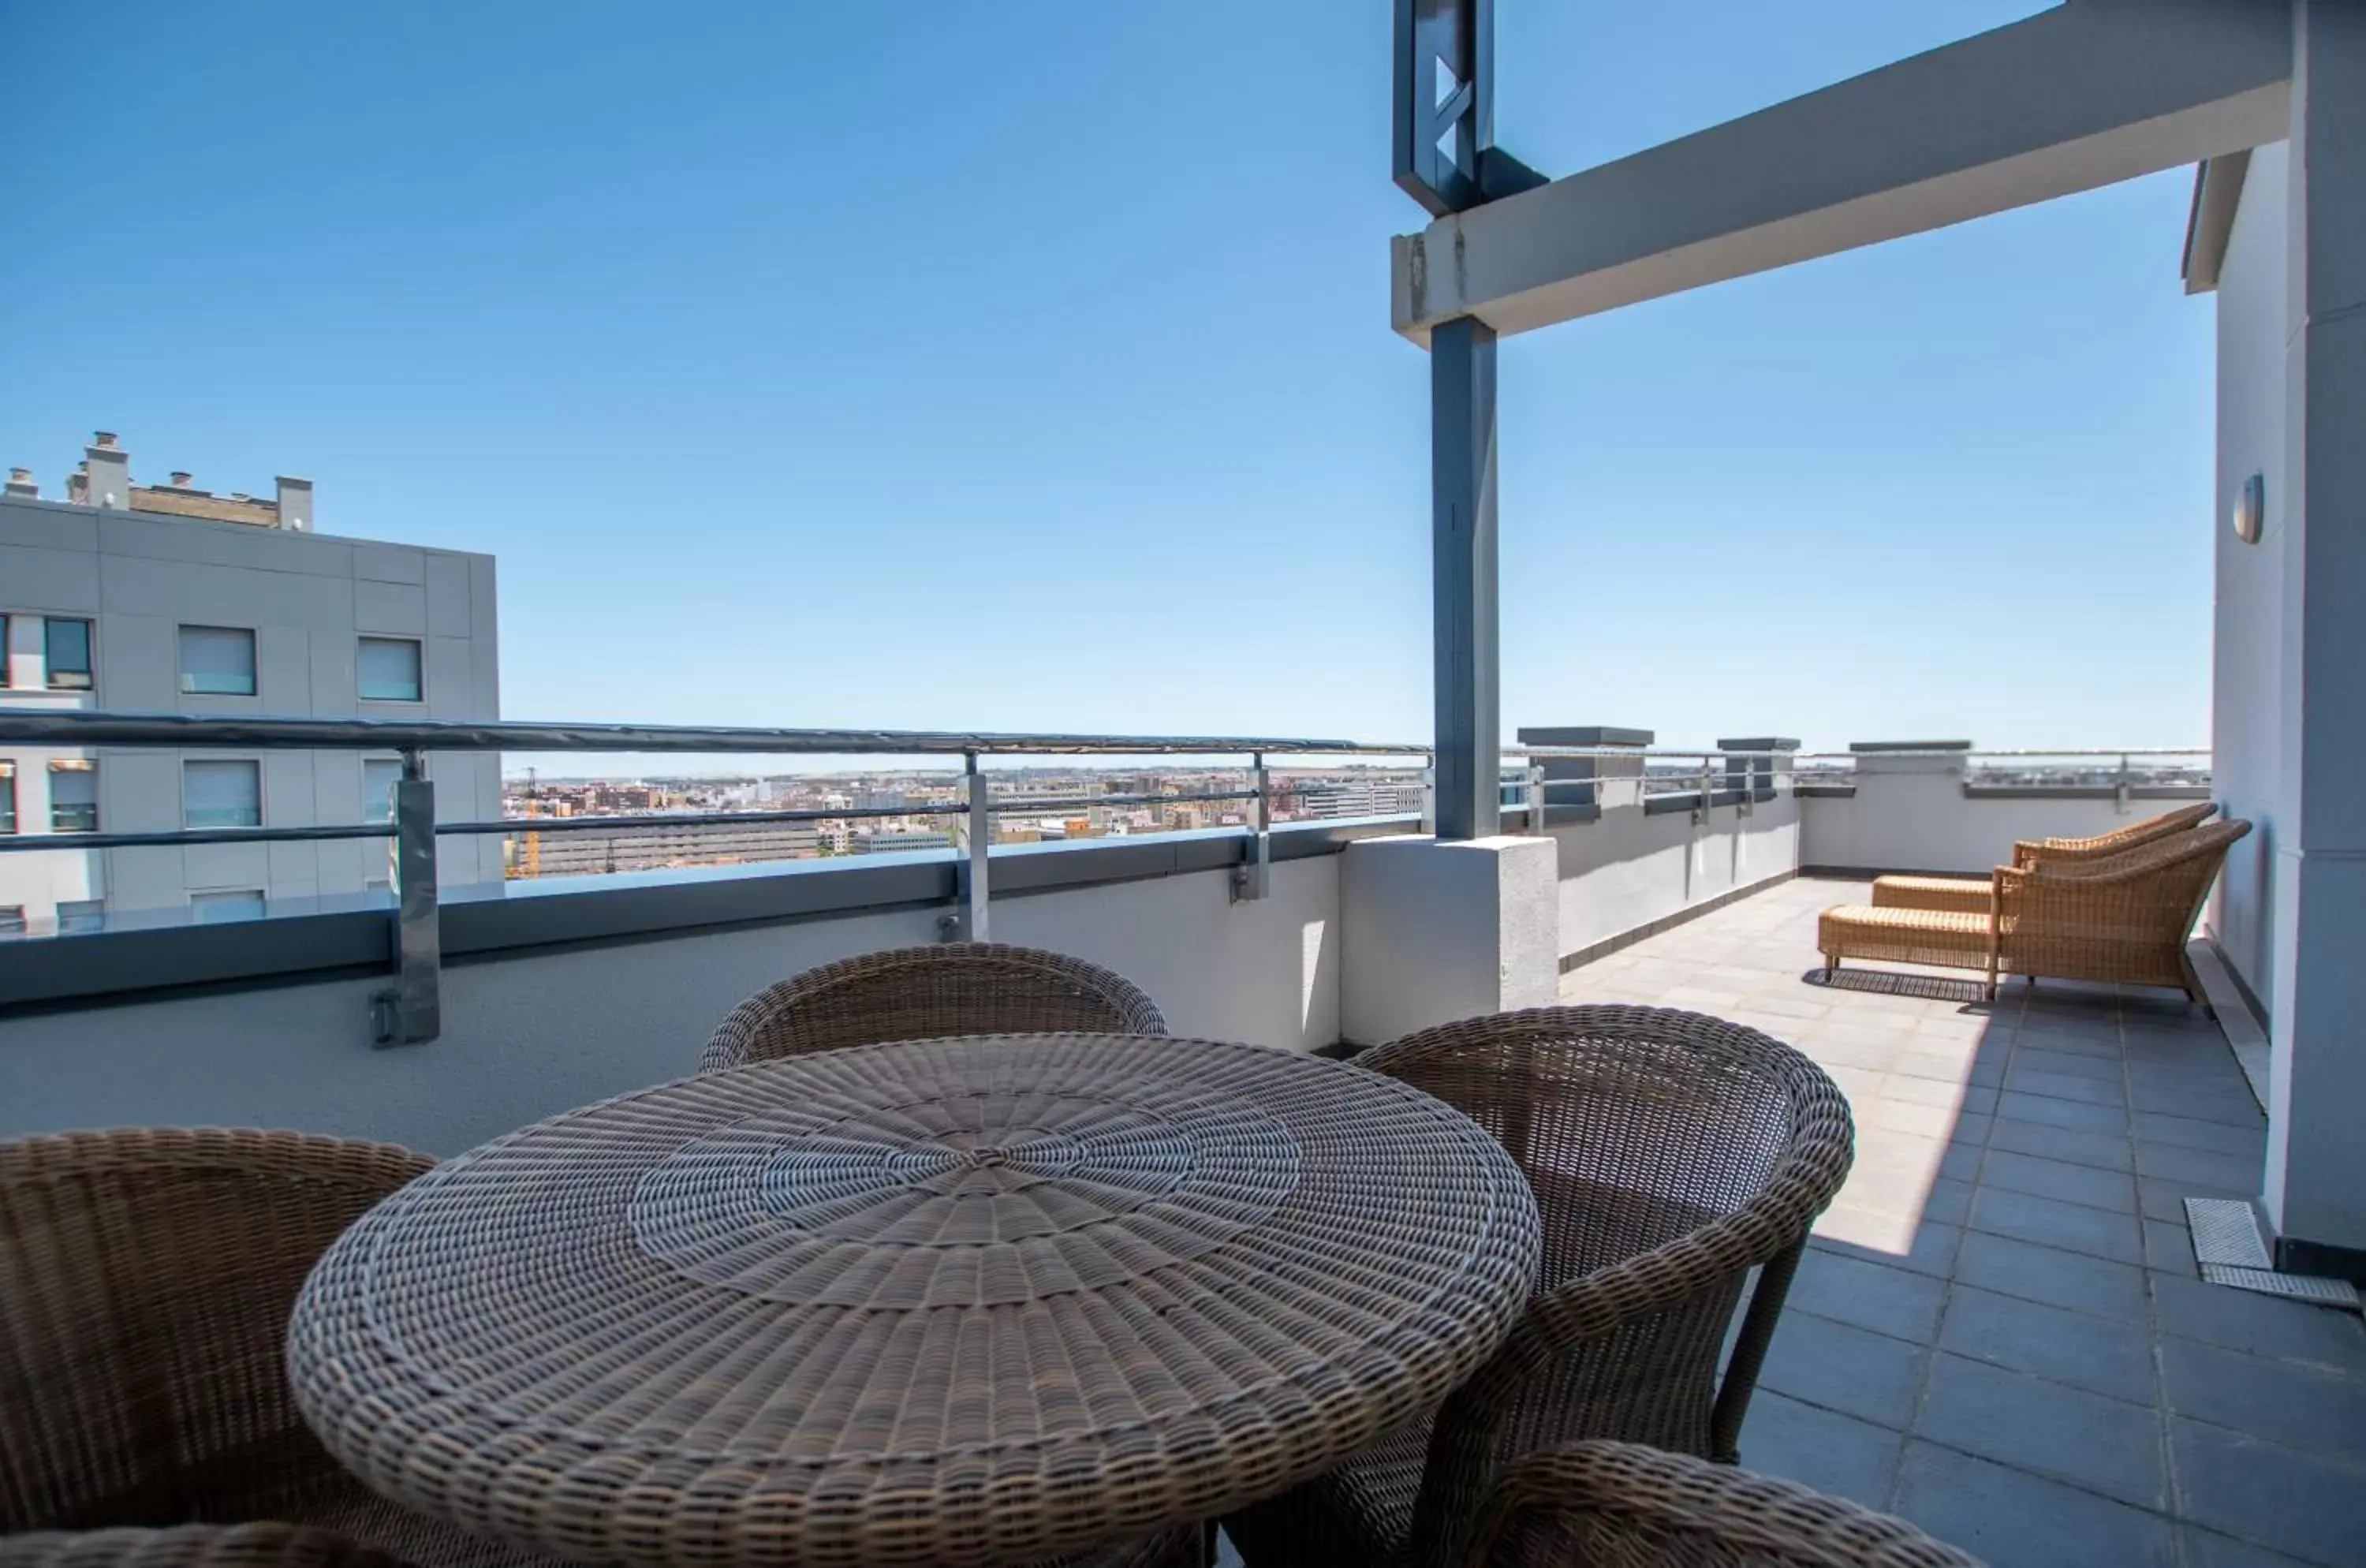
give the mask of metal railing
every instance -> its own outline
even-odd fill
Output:
[[[438,837],[637,830],[715,824],[739,826],[901,817],[959,818],[962,836],[950,934],[989,939],[993,818],[999,814],[1241,800],[1250,806],[1243,863],[1234,869],[1234,899],[1263,899],[1271,886],[1274,757],[1403,757],[1422,760],[1425,825],[1436,819],[1432,749],[1316,738],[920,731],[330,718],[230,715],[136,714],[0,707],[0,743],[47,747],[340,750],[393,753],[401,760],[389,819],[350,824],[0,835],[0,852],[229,843],[389,839],[395,984],[376,996],[380,1043],[428,1041],[440,1032],[441,934],[434,849]],[[960,798],[884,806],[439,821],[425,758],[434,752],[959,757],[963,773]],[[1745,814],[1761,790],[1789,773],[1792,753],[1504,745],[1502,755],[1520,761],[1503,774],[1530,833],[1546,830],[1552,787],[1583,786],[1597,802],[1602,784],[1632,781],[1642,796],[1692,794],[1696,823],[1727,794]],[[1180,793],[996,798],[979,764],[990,757],[1134,756],[1246,758],[1247,787]],[[1546,763],[1561,759],[1635,762],[1639,772],[1596,779],[1548,779]],[[1684,761],[1683,774],[1651,772],[1652,762]]]

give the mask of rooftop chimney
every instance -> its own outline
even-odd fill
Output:
[[[88,505],[88,484],[87,461],[77,465],[76,470],[68,477],[66,482],[66,498],[70,503]]]
[[[189,471],[173,471],[169,477],[171,487],[184,489],[189,488],[193,478]]]
[[[33,481],[31,470],[25,468],[11,468],[5,490],[6,495],[28,498],[39,498],[39,486]]]
[[[118,446],[116,433],[95,432],[94,442],[85,451],[88,476],[87,502],[103,509],[128,509],[130,502],[130,481],[127,452]]]
[[[313,483],[310,479],[282,475],[276,477],[278,526],[283,529],[310,532],[313,526]]]

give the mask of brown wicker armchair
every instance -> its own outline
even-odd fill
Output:
[[[1823,912],[1818,935],[1828,980],[1845,958],[1985,970],[1990,998],[2001,974],[2180,988],[2196,1003],[2205,999],[2184,947],[2228,848],[2249,831],[2250,823],[2235,818],[2177,833],[2086,866],[1999,867],[1991,875],[1989,897],[1978,912],[1839,905]]]
[[[2071,872],[2110,869],[2123,855],[2198,827],[2218,809],[2214,804],[2203,803],[2167,812],[2110,833],[2088,838],[2056,838],[2016,843],[2011,864],[2020,869],[2045,868]],[[1873,886],[1872,907],[1985,914],[1989,906],[1993,885],[1989,877],[1895,875],[1876,877]]]
[[[389,1559],[439,1565],[510,1563],[515,1555],[380,1500],[335,1463],[299,1417],[284,1374],[285,1330],[296,1295],[321,1253],[354,1219],[434,1164],[402,1148],[276,1133],[206,1129],[78,1133],[0,1143],[0,1562],[87,1568],[384,1568]]]
[[[1544,1227],[1539,1292],[1499,1354],[1433,1415],[1384,1439],[1351,1463],[1227,1521],[1246,1560],[1256,1565],[1452,1563],[1504,1466],[1525,1453],[1580,1438],[1615,1437],[1729,1461],[1791,1276],[1811,1224],[1839,1189],[1853,1161],[1853,1129],[1845,1098],[1808,1057],[1757,1032],[1696,1014],[1649,1008],[1590,1006],[1536,1010],[1468,1021],[1415,1033],[1358,1058],[1453,1104],[1499,1138],[1529,1176]],[[1720,1356],[1727,1330],[1752,1269],[1762,1280],[1729,1358]]]
[[[1792,1483],[1639,1446],[1611,1442],[1589,1442],[1526,1457],[1511,1466],[1494,1490],[1462,1568],[1982,1568],[1978,1560],[1934,1540],[1906,1522]]]
[[[1011,1032],[1087,1032],[1165,1034],[1166,1024],[1152,1000],[1130,981],[1101,966],[1055,953],[1001,944],[955,943],[884,951],[817,967],[761,991],[742,1003],[715,1031],[701,1061],[704,1071],[807,1052],[898,1040]]]

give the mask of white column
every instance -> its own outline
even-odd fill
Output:
[[[2306,1244],[2366,1250],[2366,998],[2360,933],[2366,929],[2366,10],[2349,0],[2297,0],[2292,101],[2286,357],[2285,563],[2279,736],[2282,790],[2275,852],[2275,991],[2266,1202],[2286,1250],[2287,1266],[2324,1265]]]

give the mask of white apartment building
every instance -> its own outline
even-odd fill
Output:
[[[310,481],[281,477],[274,500],[199,491],[184,471],[153,487],[133,481],[125,448],[101,432],[59,500],[44,500],[28,470],[12,469],[0,506],[0,705],[116,711],[456,719],[499,716],[496,579],[490,556],[325,536],[314,531]],[[0,749],[0,836],[357,823],[385,818],[399,759],[343,752],[172,752],[152,749]],[[221,919],[259,912],[262,901],[363,893],[388,884],[389,844],[368,839],[0,852],[0,931],[86,930],[112,913],[192,908]],[[499,757],[454,753],[429,759],[441,819],[500,816]],[[445,885],[501,878],[500,838],[447,837],[438,849]]]

